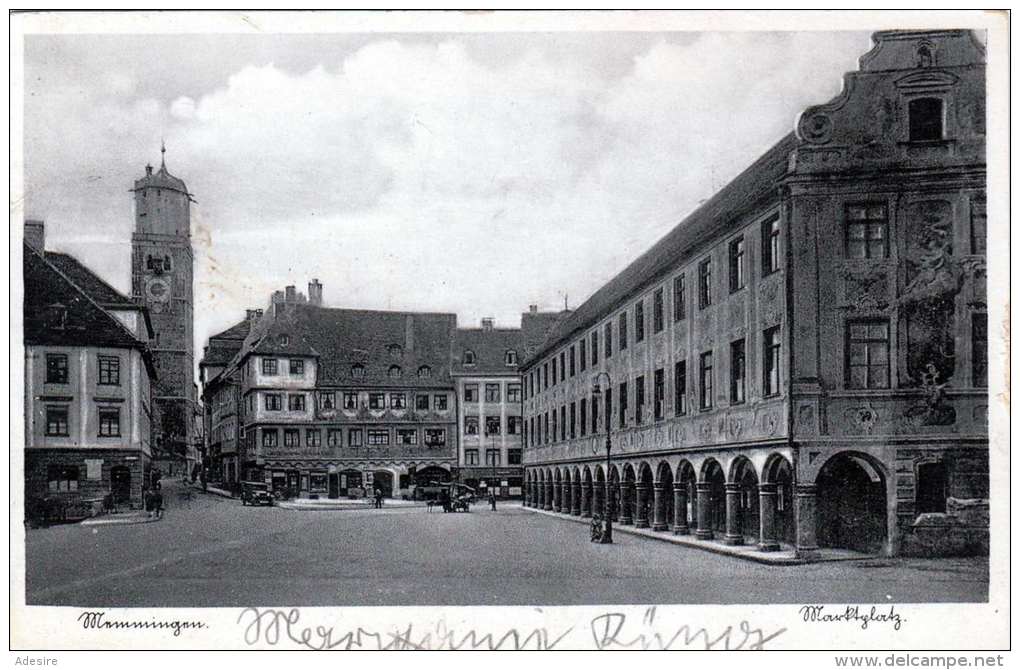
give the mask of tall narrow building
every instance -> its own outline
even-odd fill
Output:
[[[145,176],[135,182],[133,190],[135,201],[135,231],[132,237],[132,298],[149,309],[155,337],[151,344],[158,375],[152,394],[152,440],[159,458],[166,457],[194,459],[196,403],[194,377],[193,298],[193,255],[190,239],[190,205],[192,200],[184,182],[166,171],[164,146],[160,170],[154,172],[152,166],[147,166]]]

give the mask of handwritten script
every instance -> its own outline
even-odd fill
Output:
[[[250,608],[243,609],[237,620],[243,631],[244,642],[248,645],[296,645],[302,648],[317,650],[541,650],[586,648],[593,643],[596,649],[651,649],[660,650],[686,648],[733,650],[758,650],[787,630],[780,628],[768,632],[745,621],[714,630],[695,625],[665,626],[661,629],[655,623],[655,607],[647,609],[643,618],[636,621],[619,612],[601,613],[586,624],[591,637],[583,636],[586,627],[577,625],[554,628],[543,626],[514,626],[496,631],[484,632],[471,627],[456,629],[442,620],[425,627],[409,624],[378,631],[361,626],[347,628],[342,626],[303,623],[300,609]],[[583,635],[570,639],[575,630]]]
[[[172,635],[176,637],[181,635],[182,630],[208,628],[207,623],[200,621],[175,620],[153,618],[146,620],[138,619],[118,620],[106,618],[106,613],[99,611],[85,611],[80,614],[77,620],[82,624],[83,629],[108,630],[163,630],[172,631]]]
[[[904,620],[891,604],[887,610],[880,610],[875,605],[868,610],[862,611],[860,607],[855,605],[849,606],[842,610],[826,611],[825,606],[815,605],[806,605],[800,608],[799,612],[805,622],[840,623],[853,623],[859,625],[862,630],[867,630],[871,623],[882,623],[891,625],[894,630],[899,631]]]

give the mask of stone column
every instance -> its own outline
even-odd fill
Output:
[[[581,483],[581,500],[580,515],[585,518],[590,518],[592,515],[593,499],[592,501],[593,487],[591,482],[585,481]]]
[[[724,543],[728,545],[742,545],[744,542],[740,520],[740,498],[741,492],[740,485],[735,483],[725,483],[726,517],[726,532],[723,539]]]
[[[669,529],[669,524],[666,518],[666,496],[671,493],[666,490],[663,482],[655,482],[653,485],[653,515],[652,530],[659,531],[665,531]]]
[[[624,504],[622,494],[623,490],[621,484],[618,483],[606,489],[612,516],[614,522],[620,522],[622,517]]]
[[[619,523],[629,525],[634,523],[632,506],[630,496],[630,492],[632,489],[632,484],[621,482],[619,487],[620,501],[620,512]]]
[[[798,484],[796,491],[796,554],[798,558],[815,559],[820,555],[816,534],[816,503],[817,487],[813,484]]]
[[[565,514],[570,514],[572,505],[571,493],[571,482],[564,480],[561,484],[561,507],[560,511]]]
[[[777,499],[777,485],[773,483],[763,483],[758,485],[759,495],[759,517],[760,521],[758,550],[765,552],[778,551],[780,546],[776,538],[775,519]]]
[[[572,502],[571,509],[572,516],[581,516],[581,508],[582,504],[581,495],[581,482],[579,481],[572,482],[571,501]]]
[[[554,481],[552,485],[552,508],[554,512],[560,512],[562,508],[562,483],[557,483]]]
[[[545,496],[543,508],[545,510],[553,510],[553,483],[550,479],[545,482]]]
[[[679,535],[685,535],[689,533],[687,518],[687,494],[685,484],[678,482],[674,482],[673,486],[674,506],[674,518],[673,533]]]
[[[696,484],[697,496],[697,523],[696,538],[704,540],[713,539],[714,535],[711,526],[711,484],[707,482],[699,482]]]
[[[637,528],[648,528],[650,524],[648,516],[649,508],[649,485],[642,483],[636,484],[636,505],[637,509],[635,515],[636,519],[635,524]]]
[[[592,514],[598,514],[605,517],[604,510],[604,504],[606,487],[604,482],[595,482],[592,488]]]

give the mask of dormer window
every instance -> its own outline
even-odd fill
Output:
[[[388,371],[388,376],[391,378],[397,378],[401,376],[402,372],[401,367],[396,365],[391,365]]]
[[[351,376],[355,378],[361,378],[365,376],[365,369],[363,365],[359,364],[356,364],[351,367]]]
[[[387,349],[389,354],[391,358],[399,359],[402,355],[402,347],[397,344],[390,344]]]
[[[463,355],[463,364],[466,366],[472,366],[476,363],[474,351],[470,350],[466,350]]]
[[[517,351],[511,349],[505,352],[505,366],[516,366],[518,363]]]
[[[289,336],[286,334],[281,334],[278,338],[278,344],[281,346],[287,346],[289,343]]]
[[[911,142],[936,141],[943,139],[943,101],[938,98],[925,97],[912,100],[908,103],[909,127],[909,138]]]
[[[431,378],[431,369],[428,365],[424,365],[419,368],[417,373],[419,378]]]

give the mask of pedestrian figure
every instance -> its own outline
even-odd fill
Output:
[[[449,512],[450,510],[450,493],[448,489],[444,488],[441,493],[440,497],[442,506],[444,513]]]
[[[489,496],[489,501],[492,511],[496,511],[496,496],[494,490],[490,489]]]
[[[143,495],[144,508],[147,513],[147,517],[152,517],[154,512],[154,497],[152,489],[146,489]]]
[[[602,519],[601,515],[597,513],[592,515],[591,528],[591,542],[600,542],[603,534]]]
[[[152,503],[154,512],[156,518],[161,518],[163,511],[163,496],[161,490],[161,484],[157,482],[152,498]]]
[[[382,489],[377,487],[375,490],[375,509],[381,509],[382,505],[383,495]]]

